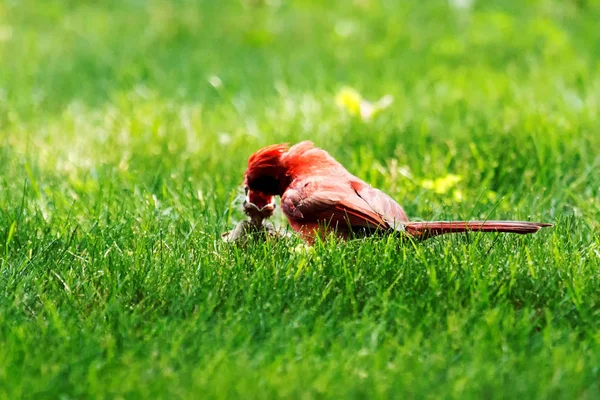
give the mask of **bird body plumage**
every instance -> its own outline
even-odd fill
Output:
[[[378,232],[389,232],[400,231],[415,238],[424,239],[442,234],[472,231],[522,233],[533,233],[550,224],[516,221],[462,221],[410,222],[401,206],[391,197],[366,183],[346,170],[343,166],[324,150],[317,148],[308,140],[290,147],[280,144],[266,147],[256,152],[249,159],[248,166],[245,176],[245,184],[248,190],[248,201],[255,199],[265,202],[267,197],[280,196],[282,209],[292,228],[308,241],[312,241],[316,232],[327,232],[333,230],[341,238],[348,238],[356,234],[372,234]]]

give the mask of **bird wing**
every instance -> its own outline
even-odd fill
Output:
[[[357,178],[353,177],[350,181],[350,185],[358,197],[363,200],[370,210],[380,216],[391,228],[399,230],[404,230],[404,227],[408,220],[407,216],[401,206],[393,199],[388,195]]]
[[[385,211],[385,202],[378,201],[373,204],[368,203],[375,201],[378,197],[387,196],[381,192],[371,188],[372,192],[361,187],[359,192],[354,188],[352,182],[348,179],[333,179],[329,177],[311,177],[293,182],[283,195],[281,200],[282,210],[294,226],[313,226],[317,224],[323,224],[341,229],[346,227],[350,230],[365,228],[372,230],[377,229],[388,230],[392,227],[378,210]],[[363,193],[367,199],[363,198]]]

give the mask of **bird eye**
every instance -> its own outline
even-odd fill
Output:
[[[260,192],[264,194],[275,195],[279,192],[280,183],[278,179],[274,177],[270,176],[262,176],[253,180],[248,182],[248,186],[254,191]]]
[[[246,185],[245,187],[245,193],[247,196],[249,189]]]

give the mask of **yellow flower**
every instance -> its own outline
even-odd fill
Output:
[[[444,194],[450,191],[456,184],[462,180],[462,177],[452,174],[447,174],[449,175],[431,180],[428,179],[421,182],[421,186],[426,189],[432,190],[438,194]],[[458,196],[462,196],[462,193],[459,192]]]
[[[393,97],[390,95],[386,95],[376,102],[372,103],[362,98],[361,94],[355,89],[348,87],[343,87],[338,93],[335,98],[335,103],[349,114],[353,116],[360,116],[361,119],[366,122],[370,121],[373,117],[391,105],[393,101]]]
[[[354,89],[347,87],[340,90],[336,96],[335,101],[338,106],[343,109],[351,115],[355,116],[359,114],[362,100],[362,97],[359,92]]]

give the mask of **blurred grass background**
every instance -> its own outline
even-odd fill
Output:
[[[505,1],[459,0],[418,2],[374,0],[334,1],[284,0],[204,1],[5,1],[0,2],[0,309],[0,397],[158,397],[247,397],[257,392],[257,397],[387,397],[403,393],[408,397],[596,397],[600,390],[600,275],[600,150],[600,29],[599,1]],[[552,221],[557,226],[534,237],[493,237],[443,238],[416,247],[377,240],[345,244],[321,243],[311,252],[293,251],[299,241],[255,245],[246,251],[222,245],[218,236],[243,217],[235,205],[248,155],[263,145],[309,139],[326,149],[355,174],[396,198],[414,219],[504,218]],[[389,95],[394,101],[368,121],[335,101],[348,90],[372,102]]]

